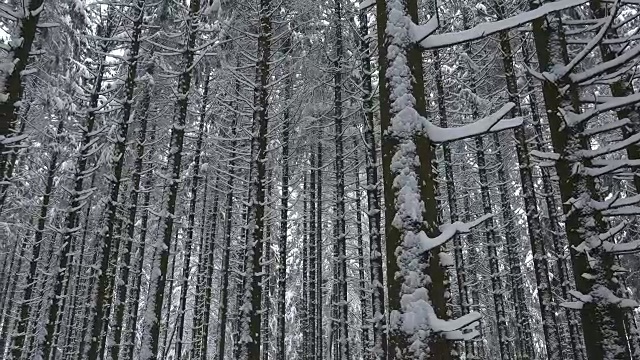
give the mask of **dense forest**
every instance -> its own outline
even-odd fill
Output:
[[[640,359],[640,335],[637,312],[640,287],[640,106],[640,1],[636,0],[10,0],[0,0],[0,360],[152,359],[217,360],[623,360]]]

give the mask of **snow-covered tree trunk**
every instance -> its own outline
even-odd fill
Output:
[[[311,309],[309,305],[309,292],[310,288],[309,283],[309,252],[310,247],[309,238],[310,240],[309,225],[310,218],[309,211],[309,187],[308,176],[305,170],[303,174],[303,185],[302,194],[303,198],[302,231],[302,295],[302,300],[300,320],[300,325],[302,333],[302,340],[299,348],[298,357],[302,360],[306,360],[310,357],[309,353],[310,339],[310,313]]]
[[[185,317],[187,298],[187,293],[189,286],[189,279],[191,268],[192,243],[193,243],[196,211],[199,187],[201,177],[201,166],[205,136],[205,123],[207,119],[208,96],[211,76],[209,69],[205,69],[205,80],[199,117],[198,132],[192,170],[193,174],[191,184],[189,209],[187,222],[186,235],[184,246],[184,252],[182,273],[181,277],[182,281],[178,312],[177,327],[178,325],[175,359],[181,359],[185,334]]]
[[[0,182],[8,181],[6,175],[10,175],[7,170],[11,165],[9,154],[6,153],[9,144],[16,146],[15,141],[7,139],[12,136],[19,114],[24,89],[22,81],[29,62],[34,41],[36,37],[39,19],[44,9],[44,0],[33,0],[19,4],[19,8],[15,13],[3,11],[2,19],[16,21],[15,27],[18,31],[3,47],[4,55],[1,60],[0,79]]]
[[[372,306],[371,299],[370,287],[367,281],[366,273],[369,272],[365,265],[365,247],[363,239],[364,236],[362,228],[363,219],[362,218],[362,205],[360,175],[360,166],[354,166],[354,179],[355,196],[356,218],[356,234],[357,254],[359,285],[360,315],[360,331],[363,359],[370,359],[372,355],[371,352],[373,348],[372,344],[371,323],[370,324]],[[354,138],[354,144],[353,151],[356,164],[360,159],[358,148],[358,142]]]
[[[93,192],[93,188],[84,189],[84,180],[88,177],[93,175],[96,169],[93,163],[95,153],[99,150],[98,139],[99,132],[95,128],[99,101],[106,69],[106,61],[105,57],[111,46],[110,40],[103,40],[101,46],[95,51],[100,53],[99,58],[95,67],[91,84],[92,89],[89,95],[86,111],[86,116],[84,125],[80,127],[81,137],[79,152],[75,161],[75,167],[70,194],[69,205],[66,211],[62,233],[62,244],[57,252],[57,263],[54,267],[53,276],[54,289],[49,308],[45,335],[42,350],[45,358],[54,356],[57,351],[55,341],[58,329],[59,318],[66,302],[65,291],[68,287],[70,274],[69,263],[71,259],[71,249],[75,245],[78,231],[82,228],[80,224],[81,212],[86,204],[86,199],[90,198]],[[113,7],[108,7],[106,18],[101,20],[107,24],[98,26],[98,36],[102,39],[109,39],[112,34],[114,13]]]
[[[250,182],[247,237],[247,247],[245,273],[246,287],[242,301],[242,307],[240,313],[240,359],[259,359],[261,347],[260,338],[263,266],[262,261],[264,230],[265,200],[266,160],[269,96],[270,66],[272,26],[271,19],[272,5],[270,0],[260,0],[258,13],[259,21],[257,41],[258,41],[255,71],[255,77],[253,105],[253,119],[252,142],[250,170],[251,175]]]
[[[315,269],[315,299],[314,299],[316,315],[315,316],[315,350],[314,355],[317,360],[324,359],[324,342],[325,338],[324,334],[323,315],[323,251],[324,247],[323,242],[323,173],[323,158],[322,129],[318,133],[316,149],[316,164],[315,171],[316,179],[315,183],[316,187],[315,228],[315,259],[314,263]]]
[[[461,314],[465,314],[469,313],[468,283],[467,281],[465,260],[463,254],[462,238],[457,234],[453,239],[453,245],[456,277],[458,289],[458,298]],[[449,209],[450,221],[455,222],[459,220],[459,212],[457,204],[457,198],[453,167],[451,146],[443,143],[442,147],[447,198]],[[438,110],[438,114],[440,118],[440,126],[445,128],[449,126],[444,89],[444,85],[439,50],[433,50],[433,65],[435,69],[435,82]],[[468,340],[465,344],[465,350],[466,356],[474,356],[474,348]]]
[[[224,360],[225,352],[227,325],[230,303],[229,298],[231,267],[230,269],[231,251],[232,225],[233,225],[232,216],[234,197],[234,188],[236,175],[237,159],[236,151],[237,142],[234,137],[237,135],[238,121],[236,117],[232,126],[230,149],[230,159],[227,165],[227,171],[228,175],[226,187],[227,187],[224,222],[224,240],[222,250],[223,252],[221,268],[221,278],[219,304],[219,336],[217,350],[217,360]]]
[[[205,196],[203,200],[203,209],[209,209],[203,214],[201,222],[202,228],[201,235],[199,260],[197,269],[198,279],[196,287],[196,296],[195,303],[197,313],[194,316],[193,323],[194,335],[193,333],[192,359],[206,360],[208,356],[212,298],[213,288],[214,266],[216,237],[218,226],[218,220],[220,191],[218,190],[220,183],[220,175],[216,173],[216,178],[214,182],[214,197],[212,206],[208,208],[207,202],[208,186],[209,188],[208,177],[205,180]],[[217,308],[221,309],[221,303]]]
[[[288,217],[289,211],[289,156],[290,128],[291,116],[290,107],[285,108],[283,116],[282,141],[282,152],[281,159],[282,165],[281,184],[280,207],[280,223],[278,247],[279,251],[279,261],[277,281],[278,281],[277,308],[277,315],[276,348],[277,360],[285,360],[286,353],[285,340],[285,315],[287,276],[287,266],[288,244],[287,234],[289,227]],[[293,84],[293,74],[288,74],[285,83],[285,100],[287,104],[292,99]],[[291,36],[289,35],[286,40],[282,51],[285,57],[289,57],[291,49]]]
[[[348,324],[348,314],[346,260],[346,230],[345,207],[345,184],[344,161],[343,118],[343,65],[344,49],[342,27],[342,0],[334,0],[333,23],[335,52],[333,61],[334,81],[334,104],[335,158],[336,186],[336,223],[334,244],[337,248],[335,263],[336,272],[334,275],[336,283],[336,301],[335,305],[337,318],[333,320],[337,323],[337,355],[336,360],[347,360],[351,358],[350,351]]]
[[[147,67],[143,79],[141,99],[136,112],[136,119],[139,124],[136,145],[136,156],[134,164],[134,172],[132,176],[133,185],[131,190],[128,214],[127,233],[128,239],[134,239],[138,207],[141,211],[140,222],[140,228],[138,238],[138,255],[134,260],[135,267],[131,273],[130,280],[124,277],[124,270],[122,278],[124,282],[122,285],[127,291],[126,295],[127,303],[124,311],[129,314],[126,332],[126,345],[120,345],[123,358],[132,358],[135,348],[137,332],[139,305],[138,301],[141,293],[144,260],[149,251],[146,242],[149,219],[149,207],[151,200],[151,187],[154,182],[150,167],[145,166],[145,160],[150,153],[155,139],[156,126],[155,121],[148,136],[149,111],[151,100],[151,94],[154,88],[153,74],[155,66],[151,62]],[[120,320],[119,309],[116,309],[116,325]],[[138,206],[138,199],[143,193],[142,203]],[[131,286],[127,287],[127,281],[131,281]],[[117,330],[114,339],[118,338]],[[141,184],[143,177],[145,182]],[[127,267],[126,261],[123,266]],[[147,143],[147,136],[150,137]]]
[[[562,235],[564,230],[560,227],[559,208],[556,199],[556,193],[548,167],[541,167],[542,179],[542,187],[545,204],[547,211],[546,213],[549,227],[548,232],[551,238],[551,243],[555,260],[555,269],[557,273],[556,277],[559,284],[561,295],[563,299],[568,299],[569,295],[570,287],[569,271],[565,254],[564,248],[566,241]],[[544,140],[536,90],[534,86],[534,79],[527,73],[527,80],[528,102],[530,109],[531,123],[534,129],[535,135],[531,142],[533,143],[533,150],[544,151],[543,144]],[[583,358],[582,343],[582,335],[578,323],[578,319],[574,311],[566,308],[564,312],[567,320],[567,326],[569,331],[571,352],[575,360],[579,360]],[[529,58],[528,47],[526,44],[522,47],[523,55],[523,62],[525,66],[529,67]],[[554,299],[554,304],[559,305],[558,299]]]
[[[136,87],[137,72],[140,47],[140,39],[144,14],[145,0],[138,0],[133,6],[132,17],[134,21],[132,27],[130,48],[126,61],[125,95],[122,101],[122,113],[116,126],[116,132],[113,147],[113,153],[111,159],[112,172],[109,177],[110,187],[106,216],[106,222],[100,235],[101,261],[96,301],[96,316],[92,325],[91,342],[88,354],[89,359],[97,359],[103,356],[107,339],[107,326],[111,313],[112,295],[116,274],[110,271],[110,263],[117,260],[111,257],[113,251],[117,255],[120,236],[115,235],[115,226],[119,203],[128,137],[128,131],[132,116],[134,92]],[[110,349],[113,359],[118,359],[118,349]],[[119,329],[122,323],[115,323],[114,327],[115,332],[122,333]],[[119,346],[119,338],[114,344]],[[129,274],[125,270],[122,275]],[[130,256],[128,252],[124,256]],[[123,290],[119,290],[124,294]]]
[[[386,309],[385,302],[382,257],[381,214],[380,199],[380,188],[378,172],[378,152],[374,132],[373,89],[371,75],[372,68],[371,63],[371,36],[369,32],[369,24],[367,16],[367,9],[361,9],[359,15],[360,28],[359,26],[361,58],[362,99],[364,114],[364,138],[366,150],[366,166],[367,182],[366,187],[367,201],[368,234],[370,246],[369,257],[370,261],[372,301],[372,333],[373,347],[370,351],[373,359],[387,359],[387,334],[384,329],[386,325]]]
[[[578,301],[568,302],[563,306],[580,309],[587,355],[588,359],[629,359],[624,323],[626,306],[636,306],[616,296],[619,286],[615,267],[615,255],[619,250],[613,245],[609,246],[610,240],[618,231],[619,226],[609,229],[602,218],[609,213],[616,213],[616,208],[624,208],[627,203],[617,204],[617,194],[608,202],[599,201],[594,179],[598,176],[610,173],[611,169],[593,167],[598,162],[594,158],[625,148],[630,139],[619,142],[615,142],[600,150],[591,150],[588,139],[595,131],[586,129],[586,123],[603,112],[625,106],[625,101],[604,102],[597,110],[590,109],[582,112],[578,94],[580,85],[603,74],[611,63],[606,62],[582,73],[575,72],[576,67],[584,58],[584,51],[570,59],[567,50],[562,21],[559,15],[551,15],[533,22],[533,31],[540,70],[549,76],[537,77],[542,83],[552,141],[555,153],[538,155],[554,160],[558,176],[566,220],[565,226],[572,253],[573,270],[577,291],[570,293]],[[638,102],[632,97],[626,101],[629,105]],[[601,31],[606,31],[609,26],[606,20]],[[615,12],[607,17],[612,21]],[[621,61],[614,59],[614,67]]]
[[[318,259],[316,254],[323,249],[317,247],[319,241],[316,239],[317,233],[316,227],[318,226],[316,209],[317,185],[316,180],[317,170],[316,151],[312,144],[309,145],[310,154],[309,197],[309,292],[309,308],[308,317],[309,341],[307,353],[307,358],[315,360],[322,359],[318,354],[317,346],[319,346],[317,332],[322,327],[317,324],[322,322],[318,315],[318,308],[322,305],[317,303],[318,298],[317,291],[318,290],[317,281]]]
[[[40,256],[45,228],[48,220],[50,202],[54,188],[54,179],[58,165],[58,157],[60,153],[60,145],[56,144],[61,138],[64,128],[64,114],[58,122],[56,134],[54,141],[50,162],[47,170],[47,174],[35,231],[31,251],[29,263],[29,272],[26,278],[22,297],[19,308],[20,309],[16,332],[12,340],[12,356],[16,359],[20,359],[25,349],[25,338],[27,334],[30,317],[30,307],[36,284],[36,280],[38,269],[38,265],[42,260]]]
[[[162,309],[165,304],[165,289],[167,281],[168,264],[176,212],[176,206],[178,191],[180,187],[185,130],[189,97],[193,72],[195,49],[200,28],[201,4],[199,0],[192,0],[189,5],[189,12],[186,19],[185,36],[185,46],[182,56],[181,72],[178,78],[178,87],[171,133],[169,154],[167,169],[171,172],[168,174],[169,186],[167,199],[163,210],[162,231],[163,246],[161,247],[159,261],[159,272],[155,280],[155,291],[153,303],[154,311],[154,318],[150,327],[150,356],[154,359],[162,358],[159,352],[160,324],[162,317]],[[168,293],[169,299],[172,293]]]

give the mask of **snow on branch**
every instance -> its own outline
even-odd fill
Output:
[[[567,126],[571,127],[585,122],[605,112],[634,104],[640,102],[640,93],[636,93],[622,97],[615,97],[611,100],[597,105],[593,108],[581,114],[577,114],[572,112],[565,112],[564,115]]]
[[[616,120],[603,125],[590,128],[581,132],[585,136],[593,136],[598,134],[607,132],[615,130],[625,126],[631,123],[630,119],[624,118],[625,119]],[[607,98],[610,99],[612,98]]]
[[[617,13],[619,2],[619,0],[616,0],[613,6],[610,10],[610,15],[607,17],[605,22],[598,33],[587,44],[567,65],[560,67],[559,71],[555,71],[558,78],[562,78],[569,74],[600,44],[606,33],[610,30]]]
[[[551,161],[555,161],[559,160],[560,156],[558,153],[552,152],[545,152],[537,150],[531,150],[530,155],[537,158]]]
[[[455,319],[449,320],[443,320],[438,317],[428,300],[428,289],[421,287],[408,294],[404,294],[401,299],[401,304],[406,313],[402,314],[393,310],[390,319],[392,324],[400,325],[402,330],[408,334],[412,334],[420,330],[429,329],[434,333],[438,333],[443,334],[446,338],[449,334],[452,336],[464,336],[470,339],[476,336],[473,329],[468,333],[464,333],[460,330],[469,327],[481,319],[481,314],[477,312],[471,312]]]
[[[522,117],[500,120],[512,110],[515,104],[509,102],[496,112],[471,124],[453,128],[442,128],[427,121],[425,123],[425,131],[427,136],[432,142],[439,143],[454,141],[477,136],[487,133],[496,132],[516,127],[521,125],[523,121]]]
[[[590,200],[590,206],[595,209],[600,211],[618,208],[636,204],[640,202],[640,195],[638,195],[622,198],[619,192],[607,200],[603,201]]]
[[[591,292],[586,295],[574,290],[569,291],[570,295],[577,299],[577,301],[561,303],[560,306],[570,309],[582,309],[584,304],[589,303],[601,303],[615,305],[619,308],[627,309],[628,308],[635,308],[640,306],[635,300],[617,297],[611,290],[604,286],[599,284],[595,284]],[[592,276],[589,274],[581,274],[584,276]]]
[[[613,173],[622,168],[629,167],[624,161],[616,161],[618,162],[613,162],[604,166],[598,167],[582,167],[582,173],[590,177],[598,177],[607,174]]]
[[[491,218],[494,214],[486,214],[471,222],[465,223],[458,221],[454,223],[445,224],[440,227],[441,234],[434,238],[430,238],[423,232],[418,233],[422,253],[428,251],[445,243],[457,234],[465,234],[471,232],[471,229],[481,224],[485,221]]]
[[[624,243],[617,243],[610,240],[623,231],[626,227],[627,223],[626,221],[622,221],[608,231],[591,237],[577,246],[572,247],[575,251],[588,255],[589,251],[598,247],[601,246],[604,251],[611,254],[618,255],[637,253],[640,252],[640,240],[636,240]],[[583,274],[583,277],[590,276],[589,274]]]
[[[613,59],[599,64],[592,67],[580,73],[574,74],[569,76],[570,80],[574,83],[578,84],[589,80],[602,74],[610,72],[615,69],[625,64],[629,61],[636,58],[640,53],[640,44],[627,51]]]
[[[640,132],[631,136],[626,139],[620,141],[614,142],[606,146],[603,146],[597,149],[591,150],[581,150],[577,152],[577,155],[585,159],[592,159],[596,157],[601,156],[625,149],[629,146],[640,142]]]
[[[638,206],[632,205],[634,206],[626,206],[613,209],[605,210],[602,213],[603,216],[611,217],[614,216],[627,216],[640,215],[640,207]]]
[[[358,6],[359,10],[366,10],[376,5],[376,0],[362,0],[364,1],[360,2]]]
[[[482,316],[477,312],[471,312],[458,318],[449,320],[444,320],[437,318],[433,318],[430,322],[432,330],[436,333],[449,333],[457,331],[470,325],[480,320]]]
[[[550,13],[570,8],[586,3],[588,0],[563,0],[545,4],[537,8],[506,19],[494,22],[481,23],[467,30],[457,32],[434,35],[430,36],[419,42],[419,46],[425,50],[441,48],[480,39],[493,34],[521,26],[534,20],[547,15]]]
[[[606,252],[617,255],[631,254],[640,252],[640,240],[636,240],[631,242],[623,243],[615,243],[607,241],[603,243],[603,247]]]
[[[444,333],[445,338],[450,341],[470,341],[475,338],[480,336],[480,332],[475,328],[480,324],[478,320],[468,326],[463,328],[460,330],[451,331]]]
[[[412,40],[416,43],[420,43],[425,39],[430,36],[438,29],[439,25],[438,16],[434,16],[428,20],[426,24],[422,25],[417,25],[411,21],[410,33]]]

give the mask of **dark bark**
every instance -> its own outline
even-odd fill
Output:
[[[111,311],[112,295],[116,274],[110,270],[110,261],[117,261],[111,257],[112,252],[117,254],[120,236],[115,236],[115,226],[124,166],[129,124],[132,112],[133,99],[136,86],[137,71],[143,20],[145,0],[138,0],[133,7],[134,11],[131,39],[131,43],[127,60],[127,75],[125,83],[125,96],[122,106],[122,115],[117,125],[112,161],[113,171],[110,177],[110,190],[106,214],[106,233],[100,234],[101,259],[100,272],[98,283],[95,318],[92,329],[88,358],[92,360],[101,358],[104,354],[108,331],[107,330]],[[112,359],[118,359],[119,339],[115,343],[116,349],[110,347]],[[121,333],[119,329],[123,324],[115,322],[114,327],[116,332]],[[129,253],[125,253],[125,257],[129,258]]]
[[[182,63],[182,71],[178,79],[178,98],[175,105],[175,111],[171,133],[169,161],[170,181],[167,201],[164,210],[164,230],[162,235],[164,246],[160,253],[160,274],[156,280],[154,307],[154,314],[155,318],[151,326],[150,335],[151,339],[150,348],[152,355],[157,359],[162,358],[159,352],[160,325],[163,309],[169,257],[169,251],[171,247],[171,239],[173,232],[176,204],[181,175],[183,150],[188,103],[192,77],[196,41],[198,37],[200,9],[200,0],[192,0],[189,5],[189,13],[186,26],[187,36],[186,46],[183,53]]]

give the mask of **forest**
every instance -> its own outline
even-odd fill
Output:
[[[0,360],[640,360],[640,218],[640,0],[0,0]]]

